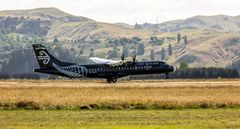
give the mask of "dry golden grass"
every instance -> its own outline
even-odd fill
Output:
[[[44,107],[53,106],[73,107],[80,106],[85,106],[87,107],[92,104],[97,105],[97,108],[101,107],[116,108],[134,108],[135,105],[142,106],[137,108],[188,108],[196,108],[201,107],[205,108],[212,107],[239,107],[240,103],[240,80],[237,79],[233,80],[171,80],[167,81],[163,80],[159,81],[125,81],[114,84],[108,84],[103,81],[92,81],[70,80],[59,80],[55,81],[43,80],[12,80],[0,81],[0,101],[2,107],[9,107],[9,104],[15,104],[16,107],[19,102],[33,102]]]

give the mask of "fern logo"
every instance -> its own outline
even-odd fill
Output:
[[[53,63],[53,67],[63,74],[64,74],[71,77],[78,78],[85,78],[87,76],[88,72],[87,68],[82,66],[77,65],[65,66],[67,67],[58,66],[58,65]]]
[[[37,56],[39,61],[40,59],[42,61],[44,65],[46,65],[50,62],[50,58],[48,54],[44,51],[39,51],[39,55]]]

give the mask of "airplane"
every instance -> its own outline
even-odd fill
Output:
[[[33,49],[38,62],[40,67],[40,69],[34,69],[33,71],[35,72],[55,75],[72,78],[99,78],[106,79],[108,83],[116,83],[118,78],[126,77],[127,76],[132,75],[155,74],[165,74],[167,79],[169,78],[168,74],[171,72],[175,71],[175,67],[172,66],[168,64],[164,61],[145,61],[139,62],[136,60],[136,56],[133,56],[133,60],[132,61],[128,61],[124,59],[124,55],[121,56],[121,60],[115,60],[105,59],[97,57],[92,57],[89,59],[96,63],[94,64],[90,64],[82,65],[75,63],[70,63],[61,61],[56,58],[49,53],[44,45],[40,44],[33,44]]]

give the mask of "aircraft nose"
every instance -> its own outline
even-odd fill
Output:
[[[173,71],[176,71],[176,67],[173,66],[174,70],[173,68]]]
[[[173,73],[176,69],[176,67],[172,66],[171,67]]]

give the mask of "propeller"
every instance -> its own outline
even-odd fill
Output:
[[[121,60],[124,61],[125,59],[124,52],[121,56]]]
[[[135,53],[132,57],[133,62],[136,62],[136,56]]]

